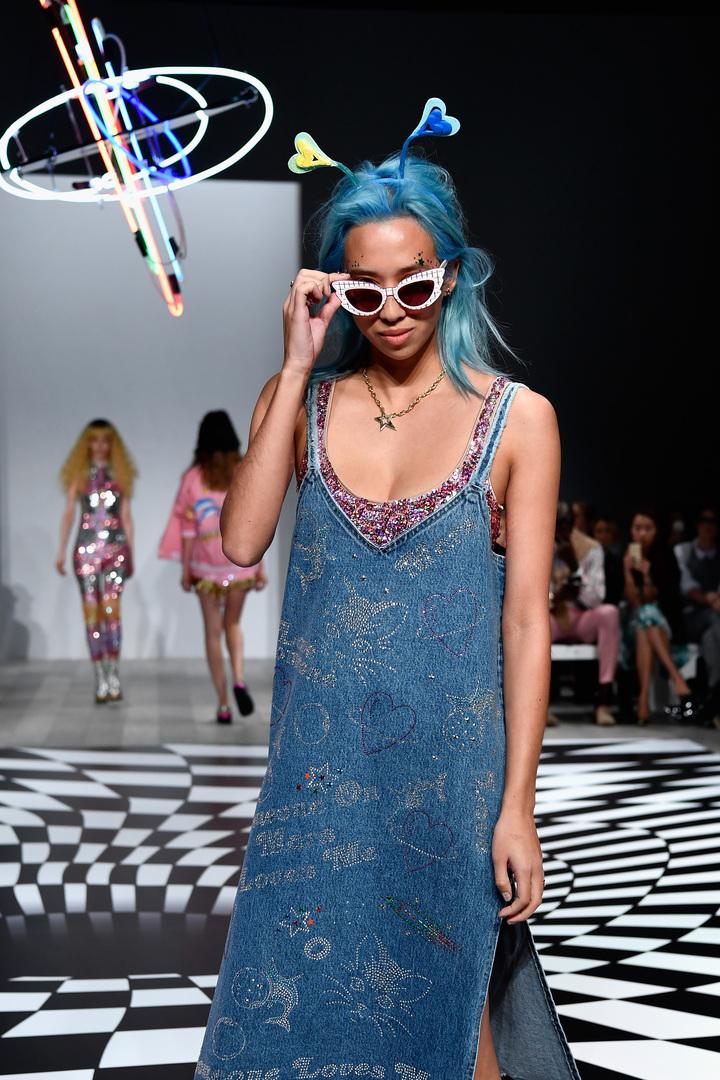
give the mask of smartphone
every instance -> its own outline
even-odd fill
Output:
[[[631,542],[629,545],[629,549],[631,560],[634,566],[638,566],[642,559],[642,548],[640,542]]]

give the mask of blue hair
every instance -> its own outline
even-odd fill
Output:
[[[407,159],[404,179],[398,179],[399,157],[394,155],[378,166],[366,161],[354,171],[355,180],[346,176],[339,181],[328,200],[312,219],[318,233],[320,269],[328,273],[343,271],[346,236],[354,226],[401,217],[411,217],[432,237],[438,260],[459,261],[456,283],[451,295],[444,299],[437,331],[438,348],[442,364],[455,385],[463,393],[477,393],[463,366],[491,374],[503,373],[492,357],[497,347],[513,355],[485,304],[485,285],[493,271],[492,261],[485,252],[468,244],[467,225],[452,179],[447,171],[424,158],[413,156]],[[328,343],[312,376],[313,381],[340,377],[362,366],[366,342],[349,313],[342,309],[333,317]]]

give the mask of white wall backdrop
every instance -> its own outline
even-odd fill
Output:
[[[226,408],[245,443],[252,409],[261,386],[279,366],[282,357],[281,304],[299,262],[300,214],[297,184],[215,181],[196,185],[179,196],[189,244],[184,289],[186,312],[179,320],[169,316],[148,275],[118,207],[73,206],[0,197],[0,347],[0,658],[74,658],[86,655],[77,584],[71,572],[62,580],[53,569],[63,498],[57,481],[58,468],[83,425],[96,415],[111,418],[126,439],[140,471],[134,503],[136,530],[136,572],[124,595],[125,657],[195,656],[203,653],[197,599],[180,592],[178,565],[158,561],[155,552],[182,471],[189,463],[200,418],[209,409]],[[244,618],[249,657],[273,655],[291,515],[288,505],[267,562],[272,585],[263,594],[251,593]]]

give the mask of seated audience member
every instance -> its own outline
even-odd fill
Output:
[[[696,520],[696,536],[694,540],[678,544],[674,550],[680,569],[680,587],[682,595],[684,623],[687,640],[700,644],[700,654],[705,664],[709,694],[708,705],[714,716],[720,713],[720,554],[717,547],[718,531],[717,513],[713,508],[707,507],[702,509]]]
[[[616,723],[610,707],[620,647],[619,611],[616,606],[605,603],[604,553],[600,544],[575,527],[572,512],[566,503],[559,503],[551,588],[551,619],[552,641],[593,643],[597,645],[599,661],[599,683],[595,713],[595,721],[602,726]],[[556,721],[550,713],[550,723]]]
[[[622,557],[619,539],[619,531],[616,521],[601,516],[596,519],[593,528],[593,537],[602,545],[604,555],[605,591],[604,602],[618,606],[624,598],[624,575]]]
[[[585,535],[592,536],[592,523],[593,515],[589,503],[582,500],[572,501],[571,508],[574,528]]]
[[[668,542],[673,546],[685,541],[689,535],[686,523],[686,514],[679,510],[672,510],[669,515],[669,524],[667,536]]]
[[[680,570],[672,549],[660,535],[656,512],[644,508],[633,515],[630,531],[630,541],[623,560],[626,599],[629,611],[627,630],[629,642],[633,649],[639,685],[639,692],[636,714],[639,725],[650,719],[649,690],[654,657],[658,659],[666,671],[679,698],[679,704],[666,711],[675,719],[691,719],[693,714],[690,688],[678,669],[688,656],[683,644],[684,636],[680,587]]]

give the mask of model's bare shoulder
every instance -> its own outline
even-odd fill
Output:
[[[558,423],[556,413],[552,404],[547,398],[525,386],[520,386],[517,391],[508,414],[506,436],[508,442],[518,446],[529,442],[536,445],[538,441],[548,440],[555,443],[558,439]]]
[[[554,407],[546,397],[523,386],[518,389],[509,412],[504,440],[510,466],[515,469],[525,463],[531,464],[539,470],[543,463],[553,466],[559,457],[560,449],[558,423]]]
[[[549,399],[525,386],[521,385],[518,389],[510,413],[508,423],[515,422],[519,424],[528,424],[540,427],[557,425],[557,420],[555,410]]]

